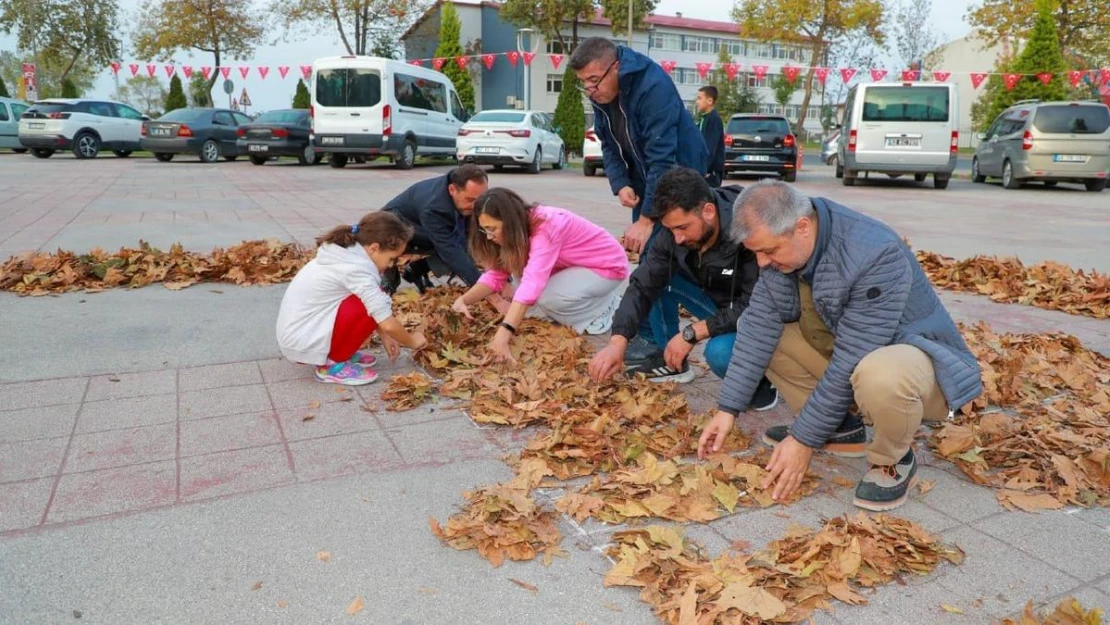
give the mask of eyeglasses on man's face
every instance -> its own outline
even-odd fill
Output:
[[[588,78],[579,82],[575,87],[581,92],[586,93],[597,90],[602,82],[611,71],[618,61],[614,60],[600,77],[596,78]]]

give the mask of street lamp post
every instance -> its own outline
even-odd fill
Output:
[[[531,98],[530,87],[530,79],[531,69],[529,63],[522,63],[524,74],[525,110],[530,110],[530,102]],[[526,51],[523,44],[523,38],[526,33],[529,35],[529,45],[527,51],[531,52],[531,34],[535,31],[530,28],[523,28],[517,31],[517,51],[523,56]]]

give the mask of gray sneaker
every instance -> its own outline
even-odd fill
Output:
[[[887,466],[873,465],[857,486],[853,503],[858,507],[871,511],[880,512],[892,510],[905,503],[909,491],[916,482],[916,462],[912,447],[897,464]]]
[[[663,352],[653,340],[637,335],[630,340],[625,351],[624,360],[626,366],[633,366],[642,364]]]

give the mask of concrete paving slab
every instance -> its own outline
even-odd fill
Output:
[[[233,386],[180,393],[179,413],[181,420],[187,420],[238,414],[265,412],[273,409],[266,386],[262,384],[249,384],[251,385]]]
[[[76,404],[83,401],[88,383],[87,378],[70,378],[64,379],[39,380],[15,384],[0,384],[0,406],[5,410],[15,410],[63,404]],[[9,348],[5,337],[5,351]],[[12,338],[17,335],[11,333]]]
[[[415,463],[445,464],[457,461],[495,457],[501,452],[500,448],[481,431],[473,428],[467,418],[460,417],[453,419],[395,427],[387,427],[384,431],[406,462]]]
[[[105,431],[74,435],[66,458],[65,473],[73,473],[131,465],[150,463],[174,459],[177,449],[177,423],[170,423],[161,425]]]
[[[81,433],[156,425],[164,423],[171,423],[177,421],[178,397],[175,391],[168,394],[99,401],[88,401],[81,405],[80,416],[77,423],[76,432]]]
[[[179,425],[179,455],[183,458],[245,448],[266,446],[282,442],[282,431],[273,412],[234,415],[197,420],[182,421]]]
[[[1066,511],[1046,511],[1039,514],[1001,514],[974,523],[972,527],[1004,542],[1084,582],[1095,581],[1110,573],[1110,531],[1092,526]]]
[[[278,408],[276,413],[287,441],[295,441],[368,431],[380,431],[380,425],[374,415],[361,409],[361,403],[353,400],[349,402],[338,401],[320,404],[314,407],[310,405]]]
[[[0,482],[14,482],[55,475],[62,463],[69,441],[68,437],[59,437],[0,444]]]
[[[120,399],[172,393],[177,391],[176,372],[172,370],[163,370],[138,373],[124,373],[91,377],[89,384],[89,389],[85,401],[93,401],[109,399]]]
[[[407,464],[390,440],[381,431],[367,431],[357,433],[291,442],[287,444],[293,456],[298,478],[304,481],[310,481],[378,471],[398,469]]]
[[[97,471],[63,475],[58,481],[53,503],[47,516],[47,522],[56,523],[97,517],[122,512],[130,512],[173,504],[177,495],[176,470],[175,460],[149,464],[128,466]]]
[[[48,505],[56,479],[52,476],[49,477],[9,483],[0,483],[0,501],[4,502],[3,513],[0,517],[0,532],[5,532],[33,527],[40,523]]]
[[[257,362],[239,362],[197,367],[182,368],[177,375],[180,391],[193,391],[247,384],[260,384],[264,382]]]
[[[244,492],[251,492],[294,482],[295,478],[292,469],[290,456],[284,444],[214,453],[209,455],[182,459],[180,465],[180,501],[195,501]]]
[[[0,412],[0,443],[6,443],[45,438],[68,436],[73,430],[80,404],[63,404],[59,405],[27,408]]]

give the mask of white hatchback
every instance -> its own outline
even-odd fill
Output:
[[[457,157],[459,162],[494,165],[495,170],[507,165],[525,167],[532,173],[539,173],[543,165],[550,164],[556,169],[562,169],[566,163],[566,150],[562,139],[554,128],[547,113],[507,109],[482,111],[474,116],[459,129],[457,140]]]
[[[119,157],[126,157],[140,148],[141,129],[144,121],[150,119],[126,104],[104,100],[78,99],[59,99],[38,100],[20,116],[18,135],[21,146],[30,149],[33,155],[40,158],[47,158],[60,150],[70,150],[78,159],[95,158],[104,149],[110,150]]]
[[[596,134],[594,127],[591,126],[585,133],[582,150],[583,158],[583,171],[585,176],[594,176],[599,168],[604,175],[603,154],[602,147],[599,139]]]

